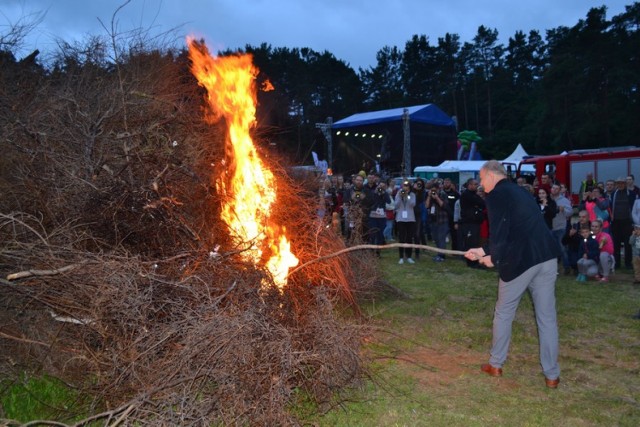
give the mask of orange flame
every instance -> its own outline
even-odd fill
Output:
[[[263,263],[271,274],[275,283],[281,290],[286,285],[288,270],[298,264],[298,260],[290,250],[290,244],[286,237],[285,228],[271,223],[270,218],[272,207],[276,200],[276,181],[273,174],[263,163],[259,157],[250,135],[250,130],[255,124],[255,116],[257,99],[255,80],[259,70],[253,66],[250,54],[213,58],[209,53],[206,46],[188,38],[192,72],[202,87],[206,88],[209,113],[206,117],[209,122],[217,121],[221,116],[225,118],[228,128],[227,140],[229,167],[216,182],[217,189],[224,197],[221,216],[231,231],[232,237],[239,246],[247,245],[247,250],[242,252],[245,258],[257,264]]]

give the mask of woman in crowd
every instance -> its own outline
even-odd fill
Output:
[[[554,200],[548,196],[550,195],[544,187],[539,187],[537,194],[537,202],[546,224],[551,231],[552,227],[552,221],[555,216],[557,212],[557,206]]]
[[[415,235],[416,219],[414,209],[416,202],[415,194],[411,192],[411,185],[409,181],[404,181],[400,189],[396,194],[395,201],[396,218],[395,219],[399,243],[412,243]],[[411,257],[412,253],[412,248],[405,248],[399,247],[399,264],[403,264],[407,262],[413,265],[414,261]]]

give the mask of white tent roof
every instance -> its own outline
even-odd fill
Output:
[[[519,164],[520,161],[522,161],[524,157],[529,155],[522,146],[521,144],[518,144],[516,148],[513,152],[511,152],[513,153],[503,160],[503,162],[506,162]]]

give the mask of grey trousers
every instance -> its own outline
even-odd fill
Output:
[[[533,301],[539,336],[539,355],[543,373],[547,379],[557,379],[560,374],[560,369],[557,361],[559,348],[555,298],[555,285],[557,277],[557,261],[555,258],[533,266],[516,278],[508,282],[499,281],[498,299],[495,308],[493,324],[493,341],[489,363],[493,366],[501,368],[506,361],[511,337],[512,325],[519,303],[525,291],[529,290]]]

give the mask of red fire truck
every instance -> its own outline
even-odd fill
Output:
[[[579,204],[579,194],[582,183],[586,178],[587,173],[592,173],[594,178],[598,182],[603,182],[609,179],[615,179],[620,176],[625,177],[632,174],[638,179],[640,178],[640,148],[635,146],[616,147],[595,149],[574,150],[559,155],[541,156],[533,156],[523,159],[518,168],[518,176],[527,176],[526,169],[532,166],[539,181],[543,173],[552,173],[557,181],[566,184],[567,188],[571,195],[573,205]]]

